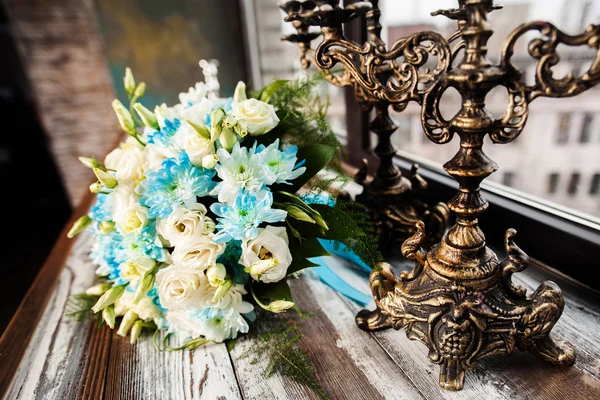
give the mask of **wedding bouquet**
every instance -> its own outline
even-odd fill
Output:
[[[128,108],[116,99],[112,104],[122,128],[130,137],[108,154],[103,163],[92,158],[80,158],[83,163],[92,168],[98,179],[89,189],[98,196],[88,215],[81,217],[69,233],[70,238],[89,226],[96,238],[91,255],[101,281],[78,298],[95,316],[112,328],[120,321],[117,333],[123,336],[130,334],[133,344],[144,328],[173,333],[186,343],[179,348],[194,348],[210,341],[223,342],[249,330],[249,322],[255,321],[255,306],[276,313],[285,311],[295,306],[286,277],[314,264],[309,258],[328,255],[318,239],[338,240],[354,248],[364,246],[366,236],[353,212],[337,207],[332,199],[318,194],[332,182],[314,177],[337,157],[340,145],[324,118],[327,105],[320,102],[313,90],[315,83],[309,79],[294,82],[277,81],[248,97],[244,83],[239,83],[232,98],[208,98],[205,84],[199,83],[179,96],[180,103],[170,107],[163,104],[151,111],[138,102],[145,89],[145,83],[137,84],[128,68],[124,80],[130,103]]]

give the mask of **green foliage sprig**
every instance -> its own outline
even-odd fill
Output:
[[[66,313],[64,314],[69,318],[73,319],[78,322],[82,322],[88,318],[89,318],[95,315],[92,313],[92,307],[98,300],[100,296],[91,295],[84,293],[79,293],[81,294],[76,294],[70,297],[67,301],[65,309]],[[101,321],[101,318],[96,318],[100,321]],[[95,314],[96,315],[100,316],[99,314]]]
[[[269,360],[262,374],[266,379],[277,373],[310,388],[323,399],[328,399],[327,395],[323,389],[314,379],[314,368],[308,355],[301,346],[300,342],[303,336],[300,322],[311,315],[305,314],[295,319],[285,319],[266,313],[260,313],[261,324],[258,324],[254,337],[254,342],[238,359],[251,358],[251,363],[256,364],[265,357]]]

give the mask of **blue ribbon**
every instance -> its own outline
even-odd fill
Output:
[[[366,294],[356,289],[341,278],[330,268],[326,261],[326,257],[317,257],[310,260],[320,266],[313,269],[319,278],[330,287],[343,295],[363,305],[367,305],[372,299],[371,295]],[[363,270],[369,272],[373,269],[367,265],[362,259],[351,250],[346,247],[343,243],[331,240],[318,239],[323,247],[331,254],[345,259],[355,264]]]

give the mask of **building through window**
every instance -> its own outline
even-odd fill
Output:
[[[559,174],[557,173],[552,173],[549,175],[548,184],[548,193],[552,194],[557,192],[557,190],[559,182]]]
[[[575,195],[577,192],[581,176],[580,173],[576,172],[572,174],[569,182],[567,191],[569,195]]]

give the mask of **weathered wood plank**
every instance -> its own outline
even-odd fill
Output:
[[[66,234],[75,220],[88,209],[93,199],[90,193],[84,200],[74,213],[71,219],[61,234],[61,238],[57,242],[45,263],[8,326],[0,339],[0,397],[6,392],[17,370],[29,344],[30,340],[51,297],[57,295],[53,291],[58,281],[66,261],[75,242],[76,241],[67,239]]]
[[[393,362],[371,336],[359,330],[354,323],[354,313],[341,299],[337,293],[325,285],[310,273],[305,273],[301,279],[291,281],[292,290],[297,303],[303,311],[315,314],[302,322],[303,338],[301,344],[308,354],[315,369],[316,380],[331,398],[350,399],[364,398],[417,399],[422,397],[399,368]],[[232,357],[241,388],[245,398],[275,399],[280,398],[319,398],[310,389],[281,376],[275,375],[266,380],[259,377],[268,361],[264,359],[252,366],[251,359],[239,358],[252,345],[253,337],[248,337],[238,342],[232,352]]]
[[[65,308],[70,295],[84,291],[94,280],[94,269],[87,260],[90,248],[93,241],[92,235],[86,232],[78,236],[77,243],[62,272],[56,287],[31,339],[10,387],[7,392],[7,399],[59,398],[68,393],[74,393],[82,373],[80,365],[85,363],[85,359],[89,352],[95,353],[94,345],[100,345],[99,340],[89,344],[88,339],[96,335],[89,331],[95,329],[90,323],[79,323],[65,317]]]
[[[150,336],[141,337],[137,344],[132,346],[129,342],[129,338],[122,338],[113,334],[106,386],[106,399],[206,399],[242,399],[225,344],[211,344],[193,351],[158,352],[154,347]]]

